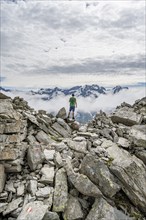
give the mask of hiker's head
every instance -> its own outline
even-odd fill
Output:
[[[71,95],[74,97],[74,94]]]

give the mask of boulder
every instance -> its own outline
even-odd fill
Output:
[[[27,187],[28,192],[30,192],[33,197],[36,193],[37,189],[37,184],[38,186],[37,180],[30,180],[30,181]]]
[[[60,220],[59,216],[56,212],[52,212],[48,211],[45,215],[43,219],[44,220]]]
[[[146,125],[135,125],[130,129],[130,133],[129,134],[131,138],[132,136],[133,140],[133,141],[136,146],[146,148]]]
[[[78,152],[85,153],[87,152],[87,142],[85,141],[78,142],[78,141],[67,140],[67,143],[70,149],[71,149]]]
[[[29,146],[27,153],[27,158],[28,164],[31,170],[35,170],[36,169],[38,165],[42,163],[44,159],[41,148],[40,146]]]
[[[68,191],[67,176],[65,171],[64,168],[62,168],[58,170],[56,174],[55,181],[54,197],[53,204],[53,211],[56,212],[64,212],[65,208],[67,204],[68,196]]]
[[[8,214],[17,209],[19,205],[23,202],[23,198],[21,197],[18,198],[9,203],[6,209],[3,213],[4,216]]]
[[[130,141],[125,138],[121,137],[119,137],[117,144],[121,147],[125,148],[129,148],[131,144]]]
[[[46,161],[50,161],[51,159],[51,162],[54,158],[55,152],[55,150],[51,150],[45,149],[44,152],[44,156]]]
[[[111,206],[105,199],[101,198],[97,198],[94,203],[90,211],[85,220],[115,220],[131,220],[134,218],[130,218],[120,211],[116,209],[117,208]]]
[[[48,136],[50,135],[47,135],[44,131],[40,130],[42,131],[39,131],[35,137],[40,143],[49,144],[53,142],[53,140]]]
[[[47,186],[43,188],[39,188],[37,192],[36,191],[36,196],[40,198],[40,197],[43,198],[48,198],[52,193],[53,188],[49,186]]]
[[[47,212],[48,206],[43,204],[43,202],[39,201],[33,201],[35,202],[31,202],[27,204],[24,206],[22,211],[18,217],[17,220],[35,220],[33,219],[38,220],[43,220],[44,217]]]
[[[111,116],[111,120],[115,123],[120,123],[125,125],[130,126],[138,124],[140,124],[142,120],[142,115],[140,114],[138,114],[132,111],[128,111],[128,109],[125,109],[121,108],[123,109],[119,109]]]
[[[125,150],[117,147],[116,144],[112,146],[111,146],[105,150],[109,153],[108,154],[112,159],[113,160],[110,166],[110,170],[116,175],[119,180],[123,190],[125,193],[129,198],[133,204],[137,207],[144,213],[146,213],[146,208],[145,210],[146,204],[146,189],[145,185],[146,181],[146,167],[143,162],[133,155],[132,157],[131,154]]]
[[[67,117],[66,109],[64,107],[60,109],[56,116],[57,118],[66,119]]]
[[[58,132],[61,136],[65,138],[70,137],[70,133],[65,129],[63,129],[65,128],[58,123],[56,121],[52,126],[53,129]]]
[[[96,159],[95,157],[89,154],[85,156],[81,164],[81,170],[80,168],[81,173],[82,173],[88,177],[95,185],[97,185],[102,192],[104,194],[109,197],[113,197],[121,188],[116,182],[113,175],[110,172],[108,168],[101,159]]]
[[[15,150],[7,148],[5,148],[2,152],[1,150],[0,157],[0,161],[8,161],[15,160],[16,159],[18,155],[17,155]]]
[[[144,150],[137,150],[135,151],[135,155],[144,162],[145,166],[146,164],[146,149]]]
[[[41,176],[40,182],[44,183],[45,184],[53,184],[55,174],[54,171],[54,167],[50,167],[49,165],[45,164],[41,170],[42,178]]]
[[[59,118],[57,119],[57,123],[59,123],[64,129],[68,131],[68,132],[70,135],[72,131],[68,124],[63,120],[64,119]]]
[[[71,163],[67,158],[65,167],[67,171],[67,175],[69,180],[79,192],[83,194],[83,195],[95,197],[99,197],[103,195],[102,194],[101,192],[96,185],[92,183],[88,177],[82,174],[76,173],[73,171],[72,165],[71,167]]]
[[[67,206],[64,212],[64,216],[63,214],[64,219],[71,220],[75,220],[84,218],[83,217],[83,212],[80,204],[78,200],[79,199],[70,195],[67,203]]]

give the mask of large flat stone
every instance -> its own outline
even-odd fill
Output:
[[[45,165],[41,170],[42,178],[41,176],[40,182],[44,183],[45,184],[53,184],[54,180],[55,173],[54,168],[55,167],[50,167],[49,165]]]
[[[56,174],[55,181],[54,199],[53,202],[53,211],[56,212],[64,212],[65,208],[67,204],[68,196],[68,191],[67,176],[65,171],[64,168],[62,168],[58,170]]]
[[[64,219],[74,220],[77,219],[82,219],[83,217],[83,212],[80,204],[78,200],[79,199],[70,195],[68,200],[66,209],[65,209],[63,217],[64,217]]]
[[[8,204],[7,208],[3,213],[4,216],[10,213],[18,208],[21,203],[22,203],[23,199],[21,196],[20,198],[18,198],[14,200]]]
[[[121,123],[125,125],[130,126],[134,125],[139,124],[141,123],[142,119],[143,118],[141,114],[138,114],[132,111],[129,111],[125,109],[121,109],[117,110],[111,117],[111,120],[115,123]]]
[[[64,138],[70,137],[70,133],[66,130],[63,128],[64,127],[59,124],[60,123],[55,122],[52,126],[52,128],[56,131],[63,137],[66,137]]]
[[[42,220],[46,213],[48,208],[48,206],[43,204],[43,202],[39,201],[33,201],[35,202],[31,202],[24,206],[23,210],[22,211],[18,217],[17,220]]]
[[[146,125],[135,125],[130,129],[130,133],[129,134],[133,139],[134,144],[139,147],[143,147],[146,148]]]
[[[40,146],[29,146],[27,154],[27,158],[28,164],[31,170],[35,170],[37,168],[38,164],[41,164],[42,163],[44,158],[43,157],[42,151]]]
[[[121,188],[116,182],[113,175],[110,172],[108,168],[101,159],[97,159],[95,158],[96,157],[89,154],[84,157],[84,158],[81,165],[81,170],[80,170],[84,175],[88,176],[89,179],[96,185],[97,185],[102,192],[104,194],[109,197],[113,197]]]
[[[110,144],[108,148],[106,144],[106,151],[108,154],[113,160],[111,164],[110,169],[117,177],[119,180],[123,190],[125,193],[129,198],[133,204],[137,207],[144,213],[146,213],[146,208],[145,210],[146,204],[146,167],[142,161],[133,155],[132,157],[131,154],[125,150],[120,148],[114,144],[112,145],[114,146],[110,146]]]
[[[0,152],[0,161],[4,161],[15,160],[17,157],[16,151],[12,150],[14,149],[7,149],[9,148],[5,149],[4,150]]]

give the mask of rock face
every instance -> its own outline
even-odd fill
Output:
[[[37,112],[29,107],[27,102],[23,99],[18,97],[12,99],[8,97],[0,96],[0,220],[69,220],[92,220],[103,219],[107,220],[111,219],[116,220],[124,219],[131,220],[145,220],[146,210],[146,147],[145,123],[146,113],[146,98],[137,101],[132,105],[124,103],[117,107],[116,112],[110,117],[101,111],[87,124],[82,126],[78,123],[74,126],[72,121],[65,119],[65,109],[61,109],[56,117],[52,116],[43,110]]]

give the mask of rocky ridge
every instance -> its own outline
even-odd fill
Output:
[[[0,220],[62,220],[95,220],[99,219],[112,220],[122,219],[133,220],[144,220],[146,215],[146,124],[146,98],[137,101],[132,106],[126,103],[121,104],[112,115],[108,116],[103,112],[97,113],[93,120],[89,123],[85,125],[79,125],[79,123],[66,120],[66,112],[63,107],[55,117],[47,113],[43,110],[36,111],[30,108],[25,100],[19,97],[12,99],[4,95],[0,94]]]

